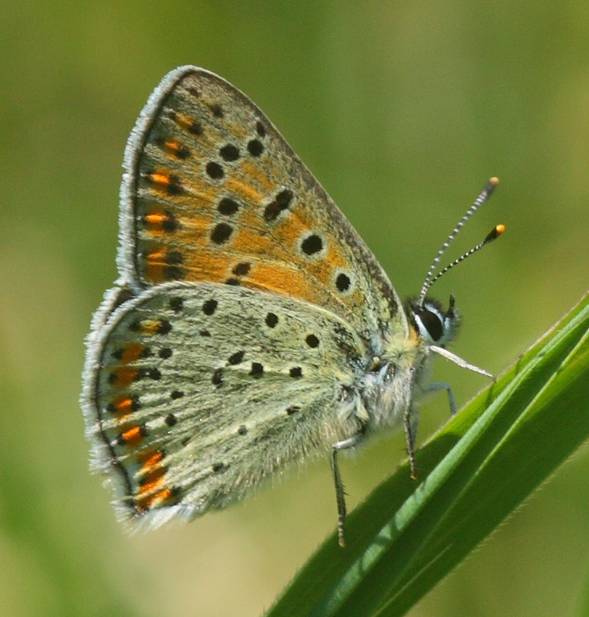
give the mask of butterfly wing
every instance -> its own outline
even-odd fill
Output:
[[[407,323],[398,298],[382,268],[338,208],[261,111],[244,94],[218,76],[197,67],[186,66],[170,72],[153,93],[138,120],[127,146],[121,197],[121,243],[118,261],[122,279],[135,290],[173,280],[219,282],[301,299],[330,310],[351,325],[365,340],[374,342],[380,333],[394,331],[406,337]]]
[[[179,514],[191,517],[241,498],[263,478],[311,452],[320,451],[358,432],[363,405],[355,388],[374,356],[380,353],[385,337],[407,335],[407,322],[397,296],[381,267],[337,207],[264,115],[247,97],[216,75],[195,67],[180,67],[166,76],[147,102],[127,143],[121,192],[121,232],[118,262],[120,277],[95,316],[89,339],[82,400],[96,467],[110,474],[120,515],[158,525]]]
[[[329,311],[283,296],[217,283],[173,283],[166,283],[144,291],[112,312],[106,324],[90,338],[83,401],[88,435],[93,445],[94,467],[109,472],[115,488],[115,505],[121,517],[139,520],[148,526],[156,526],[179,514],[190,518],[240,499],[263,479],[288,463],[357,433],[359,426],[355,413],[357,402],[353,386],[364,370],[365,344],[343,320]]]

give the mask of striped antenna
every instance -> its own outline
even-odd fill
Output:
[[[451,269],[472,255],[479,251],[485,246],[502,235],[506,230],[506,226],[503,224],[499,224],[494,227],[487,235],[484,240],[470,249],[446,266],[431,279],[430,287],[442,276]]]
[[[425,278],[419,294],[417,304],[422,307],[426,296],[433,283],[449,270],[472,255],[480,250],[489,243],[503,234],[506,228],[505,225],[498,225],[486,236],[484,240],[452,262],[436,275],[435,272],[443,255],[452,243],[466,222],[488,201],[499,182],[498,178],[492,177],[456,225],[436,254],[428,271]]]

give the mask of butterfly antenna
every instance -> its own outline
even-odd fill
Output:
[[[503,224],[499,224],[494,227],[487,235],[482,242],[479,243],[467,251],[462,255],[443,268],[430,282],[430,287],[442,276],[451,269],[472,255],[479,251],[485,246],[502,235],[506,230],[506,226]]]
[[[444,269],[434,276],[436,270],[442,257],[467,221],[488,201],[499,182],[498,178],[492,177],[456,225],[436,254],[427,273],[420,291],[417,304],[422,307],[428,291],[434,283],[444,274],[456,265],[480,250],[489,243],[503,234],[506,228],[505,225],[498,225],[486,236],[484,240],[475,246],[448,265]]]

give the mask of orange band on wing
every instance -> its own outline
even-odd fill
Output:
[[[139,370],[135,368],[124,366],[126,367],[121,367],[111,372],[109,378],[110,384],[114,387],[123,388],[128,386],[136,380],[139,374]]]
[[[121,434],[121,439],[125,444],[130,445],[130,444],[135,445],[140,442],[143,436],[143,431],[141,426],[134,426]]]
[[[244,160],[241,165],[242,171],[259,185],[259,187],[270,194],[276,188],[275,183],[270,180],[267,175],[264,174],[259,167],[250,161]]]
[[[242,181],[232,178],[227,178],[225,185],[226,189],[237,194],[241,199],[241,200],[254,206],[262,203],[263,198],[262,194],[250,185]]]
[[[138,509],[143,511],[151,509],[173,500],[174,496],[174,491],[171,489],[166,487],[153,494],[138,498],[136,498],[136,504]]]
[[[158,465],[162,461],[164,454],[159,450],[139,454],[138,459],[141,464],[142,462],[141,473],[147,473]]]

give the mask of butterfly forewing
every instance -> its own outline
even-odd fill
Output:
[[[114,311],[92,347],[89,362],[95,369],[85,391],[85,406],[96,466],[113,474],[117,508],[124,518],[138,517],[149,525],[157,525],[180,513],[189,518],[239,499],[266,476],[308,453],[322,450],[358,431],[353,386],[364,366],[366,350],[362,341],[345,322],[330,312],[290,298],[222,284],[206,283],[169,283],[147,290]]]
[[[262,112],[243,93],[212,73],[193,67],[184,67],[169,74],[153,94],[139,120],[128,145],[125,163],[127,172],[122,187],[122,241],[119,262],[123,277],[138,288],[174,280],[215,282],[265,291],[307,301],[325,308],[342,317],[367,341],[386,328],[406,334],[406,322],[396,295],[381,267],[345,218]]]

